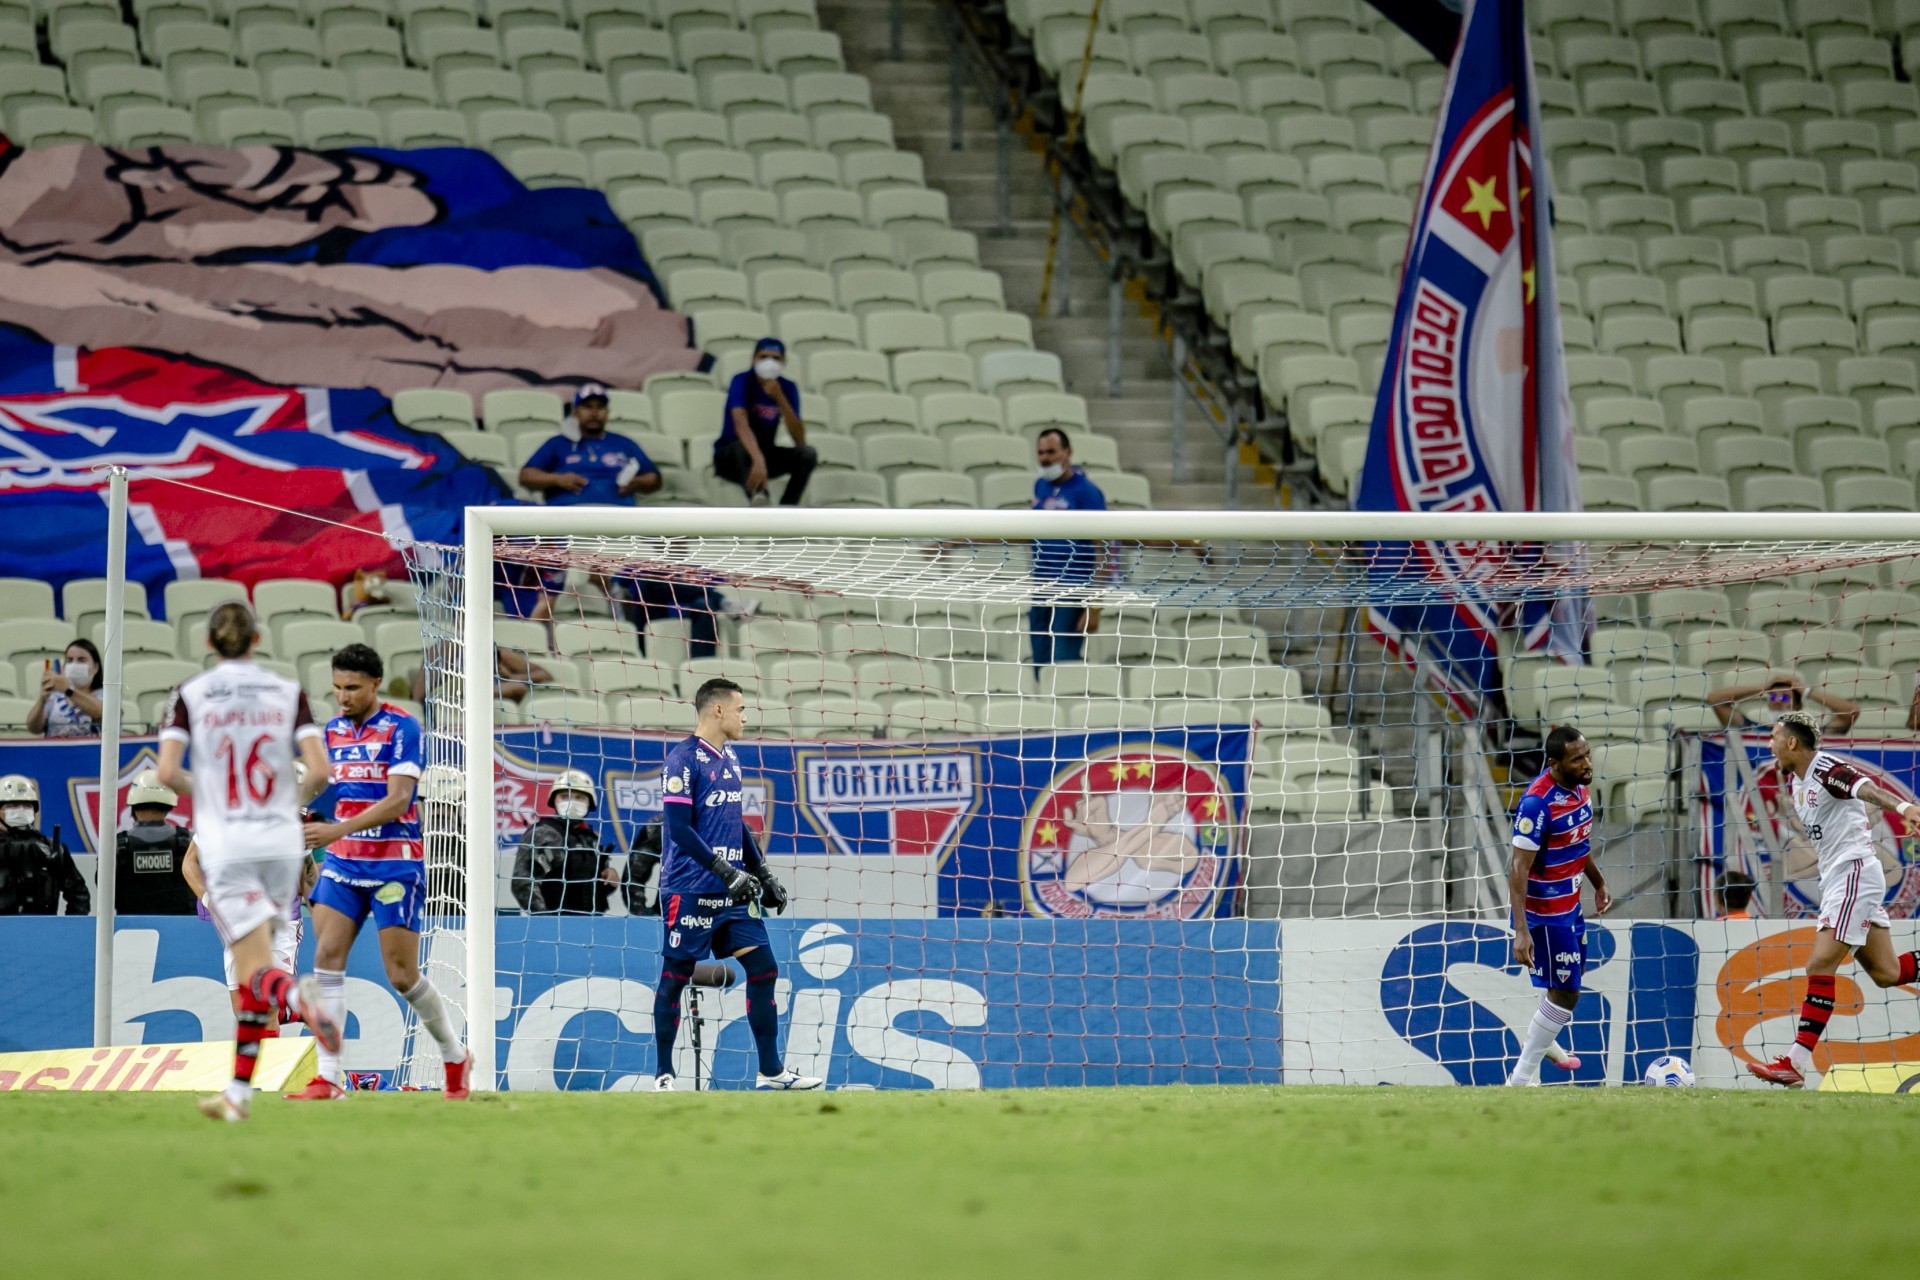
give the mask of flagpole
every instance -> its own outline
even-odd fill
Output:
[[[127,472],[124,466],[109,469],[105,619],[102,646],[104,665],[102,674],[98,804],[95,826],[95,949],[93,1043],[98,1049],[110,1046],[113,1024],[113,962],[115,922],[116,858],[126,564]]]

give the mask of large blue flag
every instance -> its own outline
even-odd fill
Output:
[[[1353,505],[1366,510],[1460,512],[1579,509],[1579,498],[1547,213],[1549,171],[1542,142],[1522,0],[1470,0],[1446,89],[1410,242],[1367,455]],[[1569,548],[1459,541],[1375,546],[1370,626],[1408,662],[1427,661],[1436,681],[1463,711],[1474,712],[1498,686],[1497,637],[1513,629],[1520,648],[1548,647],[1571,658],[1583,648],[1588,609],[1565,585]]]

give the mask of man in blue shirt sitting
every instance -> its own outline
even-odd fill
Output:
[[[636,442],[607,431],[608,395],[605,386],[586,382],[575,392],[573,413],[581,436],[577,442],[556,434],[535,452],[519,475],[523,487],[545,493],[547,505],[632,505],[636,495],[660,490],[662,474]],[[712,588],[698,583],[634,577],[610,579],[598,577],[601,586],[643,634],[649,620],[658,616],[684,616],[690,624],[689,657],[712,657],[717,651],[716,613],[744,616],[752,611],[737,609]],[[565,571],[503,565],[503,602],[509,615],[548,621],[553,617],[553,599],[565,590]]]
[[[1037,475],[1031,507],[1036,510],[1105,511],[1104,494],[1073,461],[1069,437],[1062,429],[1050,428],[1036,438]],[[1035,539],[1031,545],[1031,572],[1036,582],[1058,587],[1092,583],[1107,577],[1109,554],[1104,542],[1057,539]],[[1093,610],[1082,606],[1044,603],[1033,606],[1030,617],[1033,666],[1082,660],[1086,634],[1097,619]]]
[[[785,346],[778,338],[766,337],[757,343],[751,368],[735,376],[729,388],[720,435],[714,445],[713,463],[716,476],[741,485],[751,500],[766,502],[768,480],[784,475],[790,478],[781,499],[782,505],[798,505],[818,458],[814,450],[805,444],[806,428],[800,416],[800,393],[795,383],[783,377]],[[774,443],[783,422],[795,444],[788,448]]]
[[[636,494],[653,493],[662,487],[661,473],[636,442],[608,431],[608,389],[597,383],[584,383],[575,394],[572,412],[580,434],[578,442],[556,434],[533,454],[518,476],[522,487],[544,494],[547,505],[631,505]]]

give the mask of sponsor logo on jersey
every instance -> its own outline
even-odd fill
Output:
[[[975,759],[970,753],[908,751],[806,756],[802,773],[801,804],[808,817],[821,829],[837,852],[851,856],[925,856],[939,858],[949,853],[977,798]]]
[[[1235,854],[1238,828],[1233,799],[1217,771],[1185,752],[1166,747],[1121,747],[1062,769],[1032,804],[1023,831],[1020,864],[1025,902],[1031,913],[1068,918],[1129,917],[1188,919],[1209,914],[1227,881]]]

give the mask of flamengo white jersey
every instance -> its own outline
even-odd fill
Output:
[[[298,739],[321,736],[300,684],[241,659],[222,662],[182,683],[174,692],[162,722],[161,739],[188,743],[194,781],[195,836],[205,863],[302,856],[303,845],[300,803],[294,768]]]
[[[1870,838],[1866,803],[1855,797],[1873,780],[1854,765],[1824,751],[1815,754],[1805,776],[1789,779],[1794,812],[1816,848],[1820,878],[1824,882],[1852,862],[1877,857]]]

